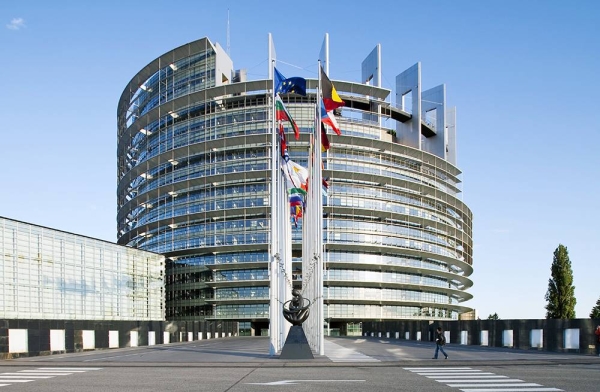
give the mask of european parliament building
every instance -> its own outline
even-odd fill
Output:
[[[204,38],[168,51],[142,68],[126,86],[118,103],[118,244],[162,254],[166,257],[166,320],[234,320],[240,322],[240,333],[266,334],[269,321],[269,252],[272,136],[273,128],[272,79],[248,80],[244,69],[236,70],[230,57],[222,47]],[[323,155],[323,174],[329,185],[323,197],[324,313],[330,329],[346,335],[360,334],[362,321],[411,319],[454,320],[471,309],[462,304],[473,297],[467,291],[472,285],[472,211],[460,200],[460,171],[456,165],[456,109],[446,106],[446,85],[422,89],[420,62],[395,76],[395,91],[381,87],[381,48],[377,45],[362,63],[361,81],[343,81],[329,75],[346,106],[335,112],[342,135],[329,134],[331,146]],[[290,159],[307,167],[309,140],[314,131],[317,80],[308,78],[306,96],[288,94],[281,97],[300,129],[300,138],[287,140]],[[287,278],[299,288],[302,280],[302,231],[300,227],[292,229],[293,274]]]

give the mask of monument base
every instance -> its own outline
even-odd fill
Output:
[[[281,359],[314,359],[312,352],[304,332],[301,326],[292,326],[289,331],[286,341],[279,357]]]

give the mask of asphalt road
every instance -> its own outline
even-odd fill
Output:
[[[464,391],[468,392],[525,391],[558,391],[595,392],[600,391],[600,358],[587,355],[565,354],[453,345],[447,345],[448,360],[431,360],[434,346],[430,343],[401,340],[337,338],[327,339],[326,356],[312,360],[286,361],[268,356],[268,340],[264,338],[230,338],[218,340],[198,341],[157,346],[117,349],[0,361],[0,392],[21,391],[112,391],[294,391],[370,391]]]

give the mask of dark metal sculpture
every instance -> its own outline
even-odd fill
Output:
[[[285,302],[283,308],[283,312],[284,318],[294,326],[300,326],[308,318],[309,314],[310,300],[304,299],[299,290],[294,288],[292,291],[293,299]],[[305,300],[307,304],[305,306]]]

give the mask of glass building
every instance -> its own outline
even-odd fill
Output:
[[[164,291],[165,257],[159,254],[125,247],[108,242],[0,217],[0,319],[78,320],[143,321],[159,321],[165,319]]]
[[[204,38],[169,51],[142,68],[126,86],[118,104],[118,243],[166,255],[166,319],[171,320],[233,319],[241,322],[240,330],[266,331],[269,318],[269,255],[272,107],[272,80],[247,80],[245,70],[237,70],[222,47]],[[362,82],[332,80],[346,105],[335,113],[343,135],[330,135],[331,147],[324,155],[324,175],[330,181],[324,203],[324,289],[325,317],[330,327],[344,334],[357,333],[363,320],[398,319],[457,319],[460,314],[472,310],[461,303],[473,297],[466,290],[472,286],[472,213],[459,197],[460,171],[456,166],[456,118],[454,108],[447,108],[445,85],[422,91],[420,63],[397,75],[394,104],[392,91],[381,87],[380,46],[375,47],[362,64]],[[307,79],[308,96],[288,95],[282,98],[300,128],[300,139],[288,138],[290,158],[306,167],[309,140],[314,128],[317,80]],[[301,286],[301,228],[293,228],[293,285]]]

